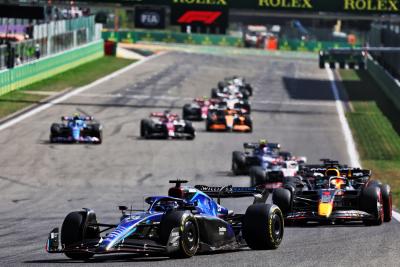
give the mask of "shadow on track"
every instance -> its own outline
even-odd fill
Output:
[[[50,259],[38,260],[26,261],[22,262],[28,264],[32,263],[51,264],[64,264],[68,263],[73,264],[79,264],[106,263],[125,263],[156,262],[160,262],[164,261],[175,260],[181,261],[186,264],[189,259],[195,260],[197,256],[202,256],[222,254],[237,253],[248,251],[251,249],[247,248],[242,248],[244,249],[230,250],[226,250],[210,252],[200,253],[196,254],[194,257],[185,259],[174,259],[163,255],[159,255],[155,254],[147,256],[131,254],[117,255],[106,255],[96,256],[92,259],[85,261],[72,260],[67,258],[63,259]]]

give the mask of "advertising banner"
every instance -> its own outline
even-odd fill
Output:
[[[293,11],[316,12],[328,12],[351,13],[357,13],[361,15],[370,14],[400,14],[400,0],[145,0],[146,5],[159,5],[170,6],[172,9],[176,6],[186,6],[188,7],[203,6],[205,10],[220,7],[224,7],[228,9],[244,9],[278,11]],[[105,0],[86,0],[83,2],[117,2],[128,5],[143,4],[144,1],[130,0],[121,0],[117,1]]]
[[[173,1],[171,8],[171,24],[176,25],[183,25],[196,24],[206,26],[213,26],[223,28],[228,28],[228,5],[199,4],[187,4]]]

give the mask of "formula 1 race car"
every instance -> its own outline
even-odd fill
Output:
[[[189,140],[193,140],[196,134],[195,130],[191,122],[184,120],[180,119],[177,114],[173,114],[168,111],[163,112],[155,112],[150,114],[150,119],[141,119],[140,133],[141,137],[146,139],[153,138],[160,138],[164,139],[171,138],[185,138]]]
[[[252,121],[249,114],[243,114],[240,110],[232,109],[223,109],[220,108],[216,109],[209,110],[206,121],[206,131],[224,131],[245,132],[249,133],[252,132]]]
[[[291,176],[295,176],[299,170],[299,167],[307,161],[307,157],[294,157],[290,152],[284,151],[280,151],[280,144],[276,143],[267,143],[266,140],[260,140],[260,143],[244,143],[244,151],[234,151],[232,154],[232,171],[234,175],[246,174],[250,174],[251,180],[251,186],[268,183],[277,183],[284,177]]]
[[[368,225],[379,225],[383,222],[387,222],[391,221],[392,215],[392,196],[390,186],[371,179],[371,171],[357,168],[343,167],[336,163],[329,166],[329,162],[322,165],[303,168],[301,176],[288,178],[283,184],[283,187],[275,189],[272,199],[274,204],[278,205],[284,214],[285,220],[289,223],[302,223],[313,222],[336,223],[342,223],[350,221],[361,221]]]
[[[198,186],[192,187],[180,185],[188,181],[177,180],[169,182],[177,184],[169,189],[168,196],[154,196],[146,198],[145,202],[149,205],[148,209],[134,213],[125,206],[120,206],[122,216],[118,224],[112,224],[98,223],[95,212],[89,209],[69,213],[64,220],[61,229],[55,228],[50,232],[46,247],[48,253],[63,253],[68,257],[75,260],[82,260],[91,258],[96,254],[131,253],[147,255],[152,253],[163,254],[170,257],[185,258],[193,256],[199,252],[237,249],[246,246],[252,249],[277,249],[282,240],[284,231],[283,216],[277,205],[265,204],[268,194],[265,190],[228,186],[220,187]],[[254,197],[254,203],[249,206],[244,214],[236,214],[220,205],[220,198],[239,198],[242,197]],[[218,198],[217,202],[212,198]]]
[[[102,144],[102,125],[98,123],[93,123],[94,118],[87,116],[80,116],[79,114],[75,114],[72,117],[64,116],[61,117],[62,123],[52,123],[50,130],[50,142],[53,143],[59,142],[60,143],[85,143]]]
[[[205,119],[207,118],[208,110],[217,104],[221,102],[221,100],[219,99],[210,99],[206,97],[200,97],[202,98],[197,98],[193,100],[191,104],[186,104],[183,106],[182,115],[183,119],[186,120],[200,121]]]
[[[232,85],[236,86],[239,90],[241,92],[245,95],[248,96],[252,96],[253,92],[253,90],[252,86],[248,83],[246,82],[245,78],[236,76],[232,76],[234,77],[228,77],[223,80],[225,81],[220,81],[218,84],[218,89],[221,93],[222,92],[229,86]]]

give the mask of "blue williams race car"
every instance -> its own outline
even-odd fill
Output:
[[[102,125],[98,123],[93,123],[93,117],[85,116],[80,116],[79,114],[75,114],[72,117],[64,116],[61,117],[62,123],[52,123],[50,130],[50,143],[87,143],[102,144]]]
[[[188,181],[178,180],[170,182],[176,185],[169,189],[168,196],[154,196],[146,198],[145,202],[149,205],[148,209],[134,213],[125,206],[120,206],[122,216],[118,224],[106,224],[97,222],[95,211],[88,209],[69,213],[64,220],[61,231],[57,228],[51,230],[46,246],[47,253],[64,253],[67,257],[77,260],[84,260],[92,257],[96,254],[127,253],[144,254],[159,254],[177,258],[185,258],[193,256],[198,252],[235,249],[247,246],[253,249],[276,249],[281,243],[284,231],[284,222],[282,213],[277,206],[265,203],[268,196],[268,191],[249,187],[234,187],[230,186],[214,187],[198,185],[194,187],[181,186]],[[220,198],[239,198],[242,197],[254,197],[254,203],[249,206],[244,214],[237,214],[220,205]]]

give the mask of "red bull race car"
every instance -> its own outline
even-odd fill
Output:
[[[184,120],[180,119],[178,115],[167,111],[163,112],[155,112],[151,113],[149,119],[141,119],[140,132],[141,137],[147,139],[151,138],[172,139],[185,139],[192,140],[195,138],[196,134],[195,130],[191,122]]]
[[[310,222],[333,223],[358,222],[362,222],[367,225],[378,225],[392,220],[392,193],[389,185],[380,182],[376,180],[371,179],[371,171],[358,168],[353,168],[338,164],[338,162],[331,161],[320,165],[311,165],[303,168],[300,176],[286,178],[281,188],[278,188],[274,190],[272,199],[273,203],[279,206],[284,214],[286,223],[300,223],[302,224]]]

